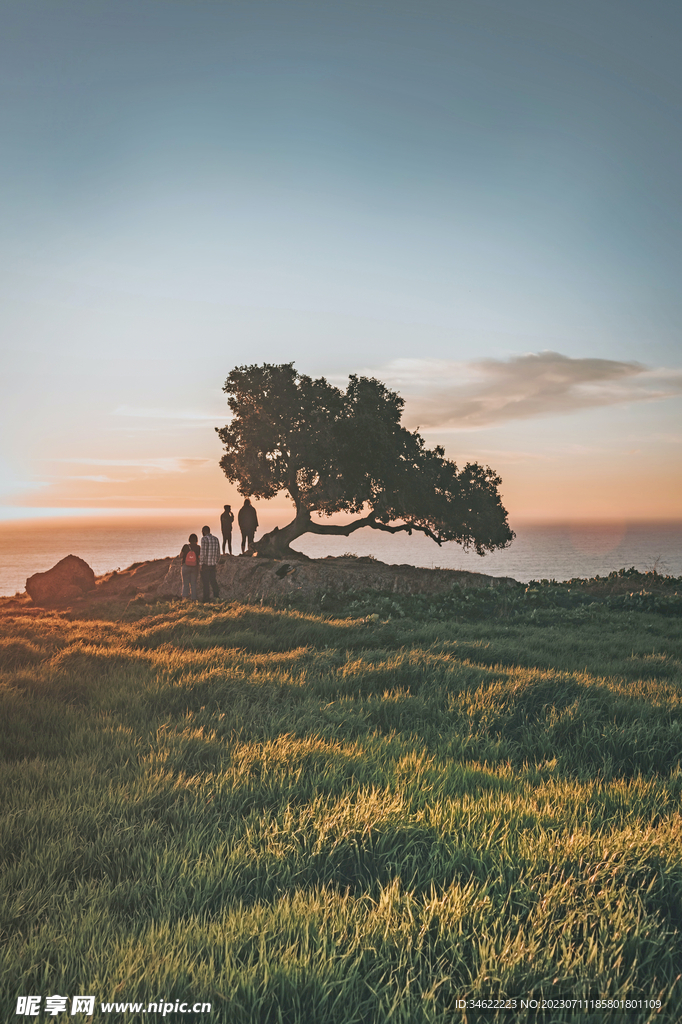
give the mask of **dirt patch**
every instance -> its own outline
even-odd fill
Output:
[[[131,597],[141,593],[156,595],[171,565],[178,560],[168,557],[160,559],[133,564],[125,570],[112,572],[96,579],[96,591],[94,595],[96,599],[116,600],[127,597]]]

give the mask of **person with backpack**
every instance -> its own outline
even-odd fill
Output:
[[[191,533],[188,539],[188,543],[184,544],[180,552],[182,585],[182,599],[198,600],[198,587],[199,569],[201,550],[198,544],[197,534]]]

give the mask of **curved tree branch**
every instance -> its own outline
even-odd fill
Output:
[[[368,527],[393,534],[400,532],[407,532],[410,536],[413,530],[424,534],[441,546],[442,542],[441,538],[426,527],[412,522],[408,522],[393,526],[377,521],[373,512],[367,516],[353,521],[344,525],[315,523],[312,519],[308,522],[307,532],[326,535],[349,536],[358,529]]]

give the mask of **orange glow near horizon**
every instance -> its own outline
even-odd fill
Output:
[[[511,522],[632,521],[682,520],[682,475],[671,470],[679,456],[679,441],[670,419],[668,434],[659,433],[659,412],[653,403],[633,409],[587,411],[568,416],[499,424],[478,430],[453,432],[429,430],[424,435],[428,447],[443,443],[448,456],[461,466],[470,461],[490,465],[501,478],[500,493]],[[172,432],[164,430],[84,435],[61,449],[59,457],[42,457],[29,490],[15,487],[1,514],[6,520],[13,517],[12,509],[44,509],[76,510],[79,515],[89,510],[155,510],[164,514],[176,509],[220,508],[226,503],[238,506],[243,500],[236,487],[227,481],[217,463],[222,450],[211,423]],[[292,504],[283,492],[270,501],[257,503],[264,508],[292,509]]]
[[[511,521],[572,521],[673,520],[682,519],[682,476],[671,472],[665,459],[631,458],[626,466],[623,461],[580,458],[507,460],[502,452],[494,459],[479,455],[474,451],[467,457],[491,464],[502,478],[500,492]],[[228,483],[215,460],[198,459],[171,471],[161,468],[152,471],[131,466],[121,473],[67,472],[62,478],[56,477],[39,490],[17,494],[12,504],[4,507],[4,519],[14,518],[12,510],[34,509],[37,516],[42,508],[83,515],[89,510],[97,516],[99,509],[130,514],[137,508],[146,515],[148,509],[171,514],[177,509],[221,508],[224,503],[240,506],[243,499],[235,486]],[[258,503],[265,508],[293,509],[286,495],[282,493],[270,501]]]

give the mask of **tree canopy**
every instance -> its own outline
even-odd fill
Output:
[[[227,425],[216,430],[226,450],[219,463],[229,481],[237,484],[240,494],[266,500],[284,490],[295,504],[296,516],[289,525],[264,536],[255,546],[264,554],[283,555],[292,541],[307,532],[347,536],[363,526],[390,532],[419,531],[438,543],[454,541],[481,554],[508,546],[514,537],[498,492],[501,479],[489,467],[469,462],[460,470],[440,446],[428,450],[421,435],[400,425],[405,400],[376,379],[351,375],[345,392],[323,378],[315,379],[298,373],[292,364],[239,366],[229,373],[224,387],[232,417]],[[313,513],[326,518],[342,511],[359,517],[343,524],[312,520]]]

